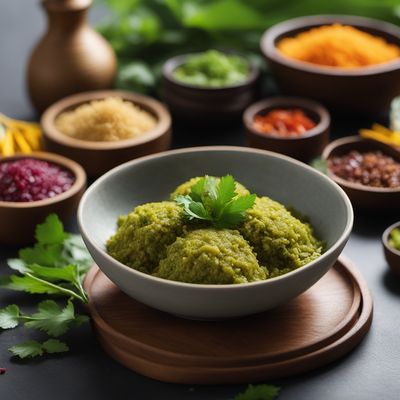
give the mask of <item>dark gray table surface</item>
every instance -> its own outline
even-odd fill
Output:
[[[375,310],[372,328],[362,343],[346,357],[330,365],[296,377],[270,382],[282,386],[280,400],[339,400],[346,399],[363,400],[373,399],[396,400],[400,398],[400,284],[388,270],[381,248],[380,237],[385,227],[399,219],[399,214],[390,216],[356,215],[354,229],[344,252],[359,268],[368,283],[374,299]],[[246,385],[226,386],[191,386],[166,384],[143,377],[117,364],[103,352],[88,324],[68,336],[71,352],[62,357],[44,358],[38,361],[20,362],[11,360],[7,348],[32,336],[30,331],[20,328],[0,333],[0,367],[7,367],[6,374],[0,376],[0,400],[79,399],[153,399],[194,400],[199,399],[222,400],[232,399]],[[25,93],[25,68],[28,55],[31,47],[43,31],[45,21],[36,0],[0,0],[0,111],[12,117],[31,119],[36,118]],[[175,130],[174,147],[207,144],[243,144],[243,135],[240,128],[194,134],[183,126]],[[334,120],[333,131],[335,136],[356,133],[357,128],[368,122],[342,118]],[[32,296],[0,290],[0,307],[15,302],[30,311]],[[16,254],[17,249],[0,247],[0,275],[7,272],[5,259]],[[96,21],[104,14],[104,10],[95,9],[91,13],[91,20]],[[77,229],[72,222],[72,229]]]

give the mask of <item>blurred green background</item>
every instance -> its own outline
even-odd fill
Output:
[[[151,94],[155,94],[162,64],[166,59],[174,55],[214,48],[240,51],[260,60],[259,41],[264,30],[273,25],[284,20],[300,16],[323,14],[344,14],[364,16],[388,21],[400,25],[400,0],[97,0],[98,3],[104,3],[111,11],[111,15],[97,28],[107,38],[115,50],[119,59],[118,87]]]

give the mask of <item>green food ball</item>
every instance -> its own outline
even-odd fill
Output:
[[[244,283],[267,279],[267,270],[260,266],[251,247],[238,231],[225,229],[221,230],[210,228],[208,229],[197,229],[190,232],[183,237],[179,237],[173,244],[168,247],[166,256],[160,263],[153,275],[161,278],[189,283],[208,284],[229,284]]]
[[[113,258],[130,267],[146,273],[150,273],[157,267],[160,260],[165,257],[167,246],[175,242],[176,238],[184,233],[186,229],[182,208],[174,202],[162,202],[148,203],[137,207],[130,213],[126,216],[120,217],[118,221],[118,231],[107,241],[107,251]]]
[[[247,211],[247,219],[237,228],[243,236],[254,248],[258,256],[259,262],[263,265],[267,265],[272,277],[284,274],[300,267],[316,259],[322,254],[323,246],[321,242],[314,236],[312,228],[309,224],[303,222],[294,216],[281,204],[267,197],[256,198],[254,206]]]

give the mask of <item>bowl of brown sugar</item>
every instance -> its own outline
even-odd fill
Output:
[[[83,166],[90,177],[97,177],[116,166],[129,160],[168,149],[170,145],[171,135],[171,117],[166,108],[158,101],[150,97],[130,92],[111,90],[109,91],[98,91],[81,93],[67,97],[51,105],[44,113],[41,119],[43,134],[44,145],[47,151],[61,154],[74,160]]]

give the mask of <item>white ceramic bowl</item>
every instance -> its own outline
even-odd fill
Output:
[[[308,166],[285,156],[261,150],[236,147],[199,147],[170,151],[134,160],[113,169],[94,182],[84,195],[79,206],[78,215],[79,226],[84,240],[97,265],[120,289],[130,296],[154,308],[187,318],[200,319],[223,319],[243,316],[264,311],[286,302],[304,292],[322,277],[336,261],[346,243],[352,229],[353,213],[350,201],[341,188],[327,177]],[[233,285],[212,285],[190,284],[161,279],[137,271],[122,264],[107,254],[105,248],[106,240],[116,231],[116,221],[119,215],[128,213],[134,206],[148,202],[166,199],[176,186],[192,177],[207,174],[221,177],[229,173],[254,193],[268,196],[288,206],[292,206],[303,214],[309,217],[318,237],[326,241],[327,249],[323,255],[307,265],[282,276],[264,281]]]

